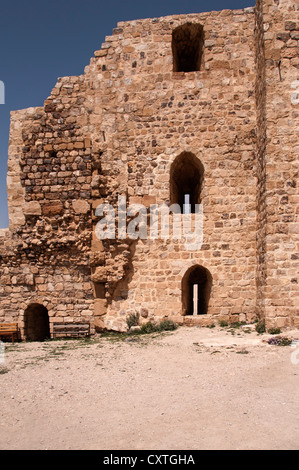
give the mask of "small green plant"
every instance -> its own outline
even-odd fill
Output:
[[[268,331],[269,334],[274,335],[279,334],[281,333],[281,329],[279,328],[270,328]]]
[[[273,337],[268,340],[268,344],[280,346],[287,346],[291,344],[293,340],[287,337],[280,336],[276,336],[274,337]]]
[[[227,327],[228,326],[228,322],[225,320],[220,320],[219,323],[220,327]]]
[[[149,334],[154,332],[159,331],[157,323],[151,321],[147,321],[149,322],[143,324],[140,329],[141,333]]]
[[[148,322],[143,324],[140,329],[141,333],[151,333],[165,331],[169,331],[174,330],[178,328],[178,326],[174,321],[167,319],[163,319],[160,323],[149,321]]]
[[[246,325],[246,322],[244,321],[240,322],[234,322],[230,324],[231,328],[233,328],[237,329],[241,327],[242,326]]]
[[[246,327],[242,329],[243,332],[247,334],[253,333],[251,332],[253,331],[249,328],[246,328]]]
[[[169,319],[165,319],[161,321],[159,325],[159,331],[169,331],[176,330],[178,327],[178,325],[173,321]]]
[[[134,313],[136,314],[133,313],[129,315],[126,319],[127,325],[129,330],[130,330],[132,326],[138,326],[139,324],[139,318],[140,316],[138,312]]]
[[[266,332],[265,323],[263,321],[259,321],[259,323],[258,321],[255,328],[257,333],[262,334]]]

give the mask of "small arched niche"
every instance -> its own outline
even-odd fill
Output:
[[[201,67],[202,62],[204,39],[204,32],[202,24],[191,23],[189,22],[174,29],[172,33],[172,42],[173,64],[173,72],[186,72],[199,71]]]
[[[31,303],[27,308],[24,313],[24,333],[26,340],[33,341],[43,341],[50,338],[49,316],[47,308],[41,304],[35,303]]]
[[[182,280],[182,303],[183,315],[206,315],[208,312],[210,298],[212,286],[212,277],[208,269],[200,265],[196,265],[189,268],[186,272]]]
[[[204,167],[200,160],[191,152],[182,152],[173,162],[170,169],[170,204],[179,204],[182,213],[190,212],[195,214],[196,204],[201,204],[201,195],[204,172]]]

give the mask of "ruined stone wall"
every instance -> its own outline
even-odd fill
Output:
[[[293,88],[298,77],[298,22],[293,2],[276,3],[268,0],[254,8],[120,22],[93,57],[81,76],[60,78],[42,107],[12,113],[8,170],[8,187],[10,230],[0,234],[1,305],[0,320],[19,321],[24,333],[24,313],[30,304],[42,304],[48,309],[51,327],[54,322],[90,322],[92,328],[126,329],[126,316],[138,312],[143,319],[172,318],[179,322],[207,324],[223,318],[231,320],[251,320],[257,315],[272,324],[296,324],[298,261],[296,251],[296,161],[298,153],[298,105]],[[125,197],[127,205],[141,204],[147,207],[171,203],[173,169],[178,157],[186,154],[201,168],[201,202],[203,206],[203,242],[200,249],[187,250],[184,240],[150,238],[149,225],[146,239],[133,240],[128,237],[100,240],[95,231],[99,218],[96,210],[102,203],[109,203],[117,210],[118,197]],[[184,317],[184,280],[191,267],[199,265],[207,271],[211,286],[208,310],[205,315]],[[179,53],[172,41],[173,30],[178,31],[177,37],[185,43],[186,31],[175,29],[189,23],[195,24],[190,35],[198,32],[196,71],[180,72]]]
[[[24,312],[30,304],[40,304],[47,308],[49,314],[51,327],[53,322],[74,321],[89,321],[93,331],[93,292],[90,278],[89,255],[92,228],[91,224],[90,193],[91,169],[90,140],[85,138],[83,133],[86,120],[86,108],[82,105],[85,95],[80,78],[73,77],[59,80],[52,94],[52,100],[46,101],[44,107],[14,112],[11,120],[8,172],[8,195],[10,226],[9,236],[5,237],[1,244],[1,320],[18,321],[23,335],[24,331]]]

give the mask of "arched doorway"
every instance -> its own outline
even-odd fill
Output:
[[[26,340],[37,341],[43,341],[50,337],[49,317],[47,308],[42,305],[37,303],[33,303],[28,306],[24,313],[24,332]]]
[[[183,152],[176,157],[171,166],[170,171],[170,205],[177,204],[181,207],[181,212],[186,214],[186,208],[188,205],[188,213],[195,213],[196,204],[200,204],[204,170],[203,164],[201,162],[192,152]]]
[[[208,313],[209,303],[212,285],[212,277],[209,271],[201,265],[195,265],[187,270],[182,280],[182,297],[183,315],[204,315]]]

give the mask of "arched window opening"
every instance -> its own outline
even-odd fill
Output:
[[[204,170],[202,163],[190,152],[184,152],[177,157],[171,165],[170,174],[170,204],[179,204],[181,208],[181,213],[195,213],[196,205],[201,203],[201,194]]]
[[[183,278],[182,283],[182,297],[183,315],[206,315],[208,312],[209,303],[212,285],[212,277],[209,271],[205,268],[199,265],[195,265],[188,269]]]
[[[203,53],[204,35],[203,26],[200,24],[187,23],[180,26],[173,30],[172,37],[173,68],[173,72],[184,72],[199,71],[201,66]]]
[[[49,317],[47,308],[42,305],[37,303],[34,303],[29,305],[25,311],[24,316],[24,331],[26,340],[35,341],[43,341],[50,338]]]

